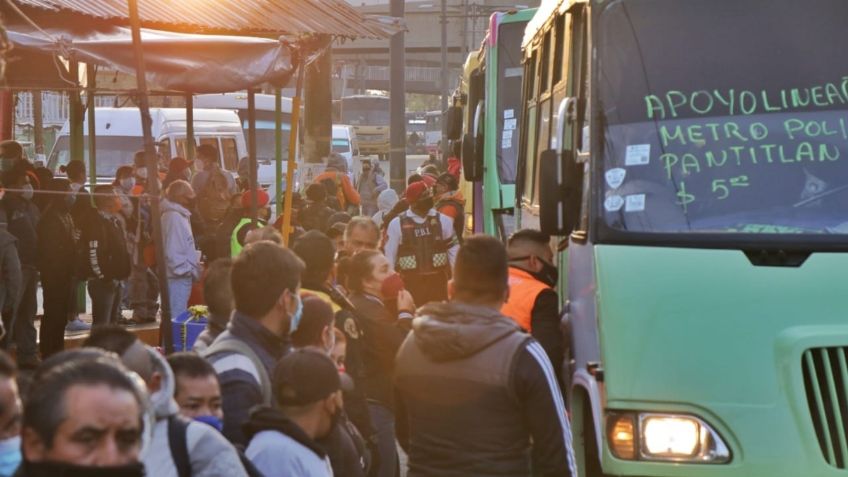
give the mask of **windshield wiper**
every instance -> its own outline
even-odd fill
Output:
[[[818,194],[793,204],[792,208],[797,208],[806,205],[842,191],[848,190],[848,185],[843,185]]]

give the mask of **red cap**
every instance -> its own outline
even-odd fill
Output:
[[[263,189],[261,188],[257,190],[257,207],[261,208],[267,206],[270,200],[268,193]],[[251,191],[245,191],[241,197],[241,203],[242,207],[246,209],[251,206]]]
[[[409,185],[406,190],[404,196],[408,203],[413,204],[423,199],[430,197],[430,186],[426,182],[422,181],[418,181]]]

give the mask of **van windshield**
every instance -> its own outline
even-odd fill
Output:
[[[809,0],[800,9],[797,2],[788,0],[751,0],[743,2],[723,2],[720,9],[713,0],[624,0],[610,3],[600,16],[598,44],[598,94],[603,136],[603,193],[598,202],[607,227],[620,231],[659,233],[695,233],[848,234],[848,66],[834,59],[844,57],[844,18],[848,18],[848,2],[837,0]]]
[[[127,136],[99,136],[96,141],[96,177],[114,178],[118,168],[127,165],[132,165],[134,154],[143,148],[143,141],[141,137]],[[61,136],[56,142],[48,162],[48,168],[54,171],[58,171],[59,166],[66,165],[70,162],[70,148],[68,136]],[[85,160],[87,166],[88,156],[88,144],[86,135],[85,152]]]

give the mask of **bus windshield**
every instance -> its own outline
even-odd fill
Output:
[[[388,98],[380,97],[372,98],[343,98],[341,108],[341,122],[345,124],[355,125],[376,126],[388,126],[390,121],[389,112],[389,103]]]
[[[497,107],[495,119],[498,125],[498,137],[495,145],[499,179],[502,184],[515,184],[519,141],[518,140],[519,132],[518,127],[521,123],[520,117],[522,109],[521,100],[523,71],[522,62],[521,43],[526,22],[516,22],[502,24],[498,31],[498,60]]]
[[[600,15],[598,30],[598,99],[603,149],[603,190],[598,204],[607,227],[621,232],[674,233],[848,234],[848,67],[836,59],[844,57],[844,18],[848,18],[848,2],[837,0],[811,0],[800,4],[789,0],[754,0],[722,3],[719,9],[713,0],[624,0],[610,3]]]

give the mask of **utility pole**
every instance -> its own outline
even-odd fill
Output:
[[[442,113],[441,122],[442,128],[441,143],[442,161],[446,162],[449,152],[449,146],[446,138],[447,134],[447,122],[445,116],[448,106],[448,94],[449,96],[448,85],[449,79],[448,75],[447,52],[447,0],[441,0],[441,95],[441,109]]]
[[[395,34],[390,41],[390,177],[390,186],[401,194],[405,188],[406,162],[405,78],[405,35],[402,31]],[[403,18],[405,14],[404,0],[391,0],[390,15],[397,18]]]

